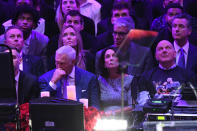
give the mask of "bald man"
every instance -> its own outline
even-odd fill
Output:
[[[184,83],[186,84],[189,82],[193,82],[191,83],[195,84],[195,82],[191,74],[184,69],[176,65],[176,52],[173,46],[169,41],[165,40],[161,40],[158,44],[156,48],[155,57],[159,64],[159,66],[152,69],[144,73],[143,74],[140,80],[140,89],[148,91],[151,97],[154,97],[155,94],[164,94],[172,92],[166,88],[168,87],[165,85],[175,83],[177,87]],[[162,86],[162,90],[161,88]]]

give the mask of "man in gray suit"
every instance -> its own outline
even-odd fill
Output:
[[[153,67],[154,63],[152,55],[150,51],[150,48],[137,44],[133,42],[130,42],[128,45],[126,50],[124,50],[124,52],[119,53],[119,59],[121,66],[125,67],[128,66],[128,70],[127,73],[132,75],[139,76],[146,70],[150,69]],[[123,18],[118,18],[114,23],[113,32],[113,36],[114,44],[111,46],[119,48],[121,52],[122,43],[129,31],[134,28],[134,21],[129,17],[121,17]],[[96,57],[96,71],[99,75],[98,61],[99,63],[100,56],[103,50],[101,50],[97,52]]]
[[[24,55],[29,56],[36,56],[41,57],[42,60],[45,68],[45,71],[47,71],[47,67],[46,63],[47,61],[46,52],[46,48],[49,41],[49,39],[47,36],[32,30],[37,27],[38,22],[39,18],[38,12],[33,8],[27,5],[21,5],[16,8],[16,10],[15,14],[12,19],[12,24],[21,28],[23,32],[23,35],[25,42],[22,50]],[[4,42],[5,40],[4,35],[0,36],[0,44],[5,44]],[[23,59],[28,61],[28,57],[27,59]]]

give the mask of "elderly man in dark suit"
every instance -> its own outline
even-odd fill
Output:
[[[16,84],[16,89],[18,92],[18,100],[19,104],[23,104],[24,103],[29,102],[30,99],[34,98],[39,97],[39,91],[40,93],[38,86],[38,81],[36,76],[29,74],[19,70],[19,65],[21,61],[21,58],[19,52],[16,48],[12,48],[12,52],[14,68],[14,72]],[[8,52],[8,50],[4,51],[7,52]]]
[[[75,66],[76,60],[76,52],[72,47],[68,46],[64,46],[59,48],[56,52],[55,60],[56,62],[56,69],[54,69],[42,75],[39,79],[39,80],[41,91],[49,91],[51,95],[51,96],[56,97],[64,98],[68,98],[67,94],[72,92],[67,92],[68,86],[74,86],[76,91],[76,100],[79,100],[80,98],[84,98],[88,99],[89,106],[93,106],[97,108],[99,108],[99,96],[98,83],[95,75],[79,68]]]

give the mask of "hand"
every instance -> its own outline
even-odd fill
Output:
[[[65,71],[59,68],[57,68],[53,74],[51,81],[52,82],[55,84],[58,82],[56,81],[59,81],[62,77],[66,75]]]

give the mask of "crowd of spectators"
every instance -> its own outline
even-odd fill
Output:
[[[50,91],[52,96],[67,98],[65,94],[65,84],[70,85],[75,85],[77,100],[84,97],[89,99],[89,105],[103,110],[109,115],[120,114],[121,90],[121,73],[124,72],[125,111],[130,112],[135,104],[143,105],[149,97],[148,96],[154,97],[158,92],[156,87],[160,84],[165,83],[170,78],[181,83],[193,82],[194,86],[197,82],[197,21],[196,8],[197,4],[196,0],[49,0],[0,0],[0,44],[6,44],[12,48],[12,53],[17,62],[15,66],[16,71],[15,78],[20,74],[25,74],[24,81],[32,83],[24,86],[18,84],[16,88],[27,88],[27,90],[20,92],[24,98],[19,98],[21,104],[26,102],[33,97],[37,97],[40,91]],[[146,43],[145,37],[139,33],[131,37],[134,39],[140,37],[141,41],[145,40],[146,45],[141,45],[137,42],[132,40],[128,34],[141,30],[141,32],[152,31],[158,35],[152,36],[152,43]]]

